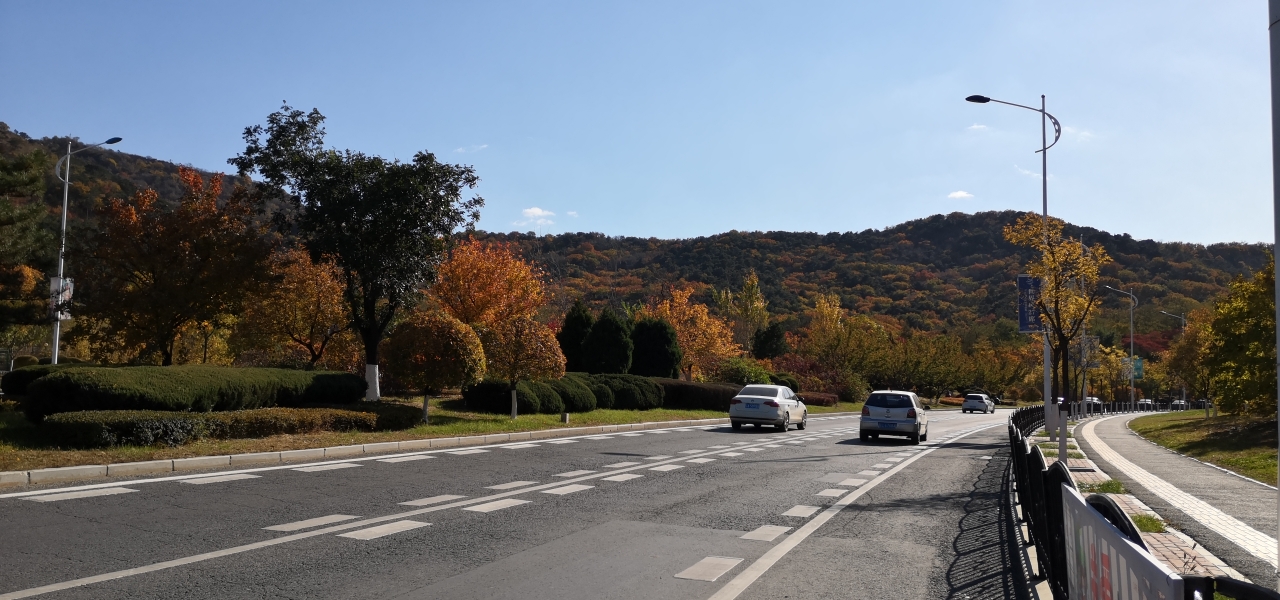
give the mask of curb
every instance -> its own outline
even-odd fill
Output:
[[[0,488],[21,485],[75,481],[104,477],[134,475],[156,475],[180,471],[201,470],[232,466],[257,465],[304,461],[449,447],[489,445],[513,442],[637,430],[727,424],[729,418],[721,418],[550,429],[534,431],[459,437],[434,438],[307,449],[108,464],[64,467],[19,471],[0,472]],[[851,416],[856,413],[824,413],[816,418]]]

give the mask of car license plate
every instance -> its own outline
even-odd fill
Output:
[[[897,423],[891,423],[881,422],[878,424],[880,429],[897,429]]]
[[[746,403],[745,406],[748,409],[758,409],[760,408],[760,404],[758,403]]]

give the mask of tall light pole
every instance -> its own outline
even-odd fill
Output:
[[[1061,134],[1061,127],[1059,121],[1046,111],[1046,96],[1041,94],[1041,107],[1037,109],[1033,107],[994,99],[979,95],[973,95],[966,98],[966,101],[983,104],[991,102],[1022,108],[1040,113],[1042,122],[1042,148],[1036,152],[1042,154],[1042,219],[1047,243],[1048,236],[1047,183],[1047,150],[1057,143]],[[1043,379],[1045,418],[1045,428],[1052,442],[1054,435],[1054,426],[1049,423],[1050,408],[1055,402],[1052,391],[1051,366],[1051,349],[1047,330],[1043,335]],[[1047,125],[1051,120],[1056,135],[1053,143],[1047,143]],[[1061,436],[1066,437],[1066,423],[1056,424],[1061,430]],[[1060,456],[1066,456],[1064,451]]]
[[[1185,338],[1186,323],[1185,314],[1176,315],[1162,310],[1160,312],[1165,315],[1179,319],[1181,322],[1181,335]],[[1184,407],[1189,407],[1186,403],[1186,383],[1184,379],[1182,382],[1182,400],[1184,404]],[[1206,397],[1205,402],[1205,414],[1206,418],[1209,418],[1209,407],[1208,400]]]
[[[1271,75],[1272,149],[1273,213],[1273,226],[1276,245],[1280,247],[1280,0],[1269,0],[1269,16],[1268,20]],[[1280,328],[1276,329],[1276,343],[1280,348]],[[1280,514],[1280,492],[1277,492],[1277,513]],[[1276,292],[1280,295],[1280,278],[1275,281]],[[1275,310],[1277,317],[1280,317],[1280,303],[1276,303]],[[1277,536],[1277,552],[1280,557],[1280,536]],[[1280,589],[1280,571],[1277,571],[1277,589]],[[1280,432],[1280,412],[1277,413],[1277,427]],[[1278,355],[1276,367],[1280,370],[1280,355]],[[1280,393],[1280,378],[1277,378],[1277,386]]]
[[[51,283],[51,306],[54,318],[51,346],[51,364],[58,364],[60,339],[61,309],[59,305],[66,289],[64,274],[66,238],[69,192],[70,163],[72,155],[94,147],[118,143],[123,138],[113,137],[103,142],[83,147],[78,150],[72,151],[72,142],[69,141],[66,155],[60,159],[55,168],[55,174],[64,184],[64,194],[62,206],[60,243],[58,257],[58,271],[56,279]]]
[[[1130,341],[1129,367],[1130,391],[1130,410],[1136,409],[1135,388],[1135,367],[1134,342],[1134,314],[1138,301],[1137,297],[1133,294],[1113,287],[1104,285],[1106,288],[1128,296],[1131,300],[1129,325],[1130,333],[1129,337]]]

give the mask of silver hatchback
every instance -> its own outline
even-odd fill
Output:
[[[882,435],[905,436],[915,444],[927,440],[928,430],[928,417],[916,394],[909,392],[888,390],[872,392],[864,404],[859,429],[859,440],[877,439]]]

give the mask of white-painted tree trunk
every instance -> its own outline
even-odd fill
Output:
[[[367,364],[365,378],[367,383],[366,398],[367,401],[377,401],[380,397],[378,364]]]

